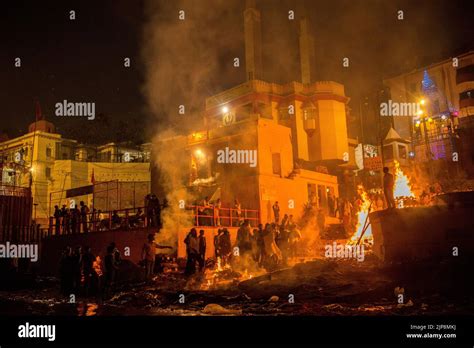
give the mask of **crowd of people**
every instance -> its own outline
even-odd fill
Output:
[[[289,257],[296,257],[296,248],[297,242],[301,239],[301,235],[293,219],[293,215],[285,214],[280,222],[280,216],[278,213],[274,215],[274,222],[265,224],[258,224],[257,228],[252,228],[249,220],[244,220],[240,225],[237,231],[235,242],[232,244],[230,233],[227,228],[219,228],[213,237],[213,245],[214,253],[212,257],[215,262],[219,262],[221,266],[226,266],[235,256],[242,257],[249,256],[258,266],[266,268],[272,268],[280,264],[286,264]],[[193,275],[197,270],[201,271],[205,268],[207,243],[204,230],[200,230],[198,235],[196,228],[191,228],[185,239],[187,262],[186,261],[185,275]]]
[[[114,285],[121,260],[121,255],[114,242],[112,242],[107,247],[105,256],[103,260],[98,256],[94,255],[90,247],[84,247],[78,246],[74,248],[67,246],[63,251],[60,261],[60,268],[59,270],[61,294],[68,296],[72,294],[77,296],[82,295],[86,296],[95,295],[102,298],[110,297],[111,292]]]
[[[62,234],[88,233],[88,232],[109,230],[110,229],[144,227],[144,226],[157,227],[161,227],[161,211],[167,207],[167,202],[165,198],[162,204],[155,194],[148,194],[145,198],[145,212],[142,208],[132,209],[136,211],[129,215],[127,209],[125,214],[119,214],[118,209],[111,212],[105,212],[94,208],[91,210],[82,200],[79,205],[73,205],[69,208],[65,205],[59,206],[55,205],[50,227],[57,235]]]

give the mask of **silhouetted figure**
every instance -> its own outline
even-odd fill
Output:
[[[92,282],[93,277],[94,279],[95,271],[93,267],[93,264],[95,260],[95,256],[93,255],[90,247],[85,247],[83,251],[82,262],[82,269],[84,277],[84,292],[85,296],[89,296],[91,290]]]
[[[234,207],[236,214],[237,219],[236,223],[233,224],[236,226],[240,226],[242,219],[242,213],[241,204],[238,199],[235,199],[234,202]]]
[[[248,220],[245,220],[244,222],[239,228],[237,232],[237,246],[239,249],[239,254],[243,255],[244,254],[251,250],[250,235],[250,225]]]
[[[104,287],[104,297],[109,298],[113,290],[114,285],[116,278],[116,274],[119,268],[115,260],[114,246],[109,245],[107,248],[107,254],[104,259],[105,282]]]
[[[119,216],[117,211],[115,210],[114,209],[111,220],[112,224],[112,229],[115,229],[120,227],[121,225],[121,221],[122,221],[120,216]]]
[[[198,241],[199,243],[199,263],[200,271],[202,271],[203,270],[205,265],[206,247],[206,239],[204,234],[204,230],[200,230],[199,235]]]
[[[191,275],[195,273],[196,269],[196,263],[199,259],[199,245],[197,236],[197,232],[195,228],[192,228],[183,242],[186,244],[187,260],[185,271],[185,275]]]
[[[70,221],[72,234],[75,234],[79,232],[79,228],[78,230],[79,225],[80,213],[76,205],[75,205],[73,209],[70,210]]]
[[[85,233],[89,232],[88,231],[88,225],[87,216],[89,213],[89,209],[82,200],[80,203],[80,218],[82,225],[82,231]]]
[[[218,229],[217,233],[214,237],[213,241],[214,249],[215,259],[217,260],[218,257],[220,257],[219,242],[219,238],[221,237],[222,231],[221,229]]]
[[[55,221],[55,234],[58,235],[60,234],[61,212],[61,211],[58,206],[59,205],[55,205],[54,208],[54,216],[53,214]]]
[[[279,224],[280,214],[280,208],[277,200],[272,207],[274,215],[274,220],[276,224]]]
[[[229,231],[225,228],[224,228],[222,234],[219,239],[219,244],[220,256],[222,261],[222,265],[224,265],[227,263],[232,250],[232,248]]]
[[[387,203],[388,209],[397,207],[396,206],[394,196],[394,179],[393,175],[389,173],[389,169],[388,167],[384,167],[383,169],[384,175],[383,179],[384,193]]]

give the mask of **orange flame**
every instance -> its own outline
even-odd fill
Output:
[[[410,197],[414,198],[415,196],[412,190],[410,182],[408,178],[403,172],[400,167],[400,165],[398,161],[394,161],[395,167],[395,180],[394,195],[395,199],[397,199],[405,197]]]
[[[350,244],[357,243],[357,242],[362,234],[364,228],[364,224],[366,225],[369,224],[369,226],[367,227],[362,240],[370,242],[372,239],[372,233],[368,218],[369,213],[371,208],[371,203],[365,190],[362,185],[358,185],[358,192],[361,200],[361,204],[359,206],[359,210],[357,214],[357,224],[356,231],[350,239]]]

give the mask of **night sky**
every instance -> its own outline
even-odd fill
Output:
[[[176,24],[178,9],[185,8],[191,19],[195,8],[225,12],[225,20],[208,23],[204,20],[196,28],[209,32],[209,51],[216,50],[219,58],[214,62],[200,61],[185,67],[192,76],[197,63],[217,65],[205,79],[194,109],[203,109],[205,97],[245,81],[245,64],[238,70],[231,67],[232,57],[239,56],[244,62],[243,19],[244,0],[219,1],[191,0],[146,2],[142,0],[86,1],[3,1],[0,11],[0,71],[1,91],[0,95],[1,115],[0,131],[6,132],[12,137],[23,133],[35,117],[35,100],[39,99],[44,115],[55,124],[64,136],[92,143],[111,141],[129,141],[139,142],[148,140],[157,122],[167,122],[166,110],[150,112],[148,95],[144,91],[150,65],[161,63],[143,55],[150,38],[144,29],[159,18],[164,21],[156,25]],[[298,23],[287,21],[287,9],[295,9],[297,18],[306,14],[313,22],[316,51],[317,79],[337,81],[344,84],[355,115],[360,98],[378,89],[383,78],[462,53],[474,48],[474,30],[472,25],[473,1],[449,0],[349,0],[313,1],[257,0],[257,6],[262,12],[262,33],[264,44],[264,78],[269,81],[282,82],[300,79],[298,48]],[[54,117],[54,104],[64,100],[96,102],[96,120]],[[232,40],[232,44],[221,47],[212,37],[226,32],[233,33],[228,36],[222,34],[222,40]],[[164,89],[174,89],[174,80],[168,77],[156,82]],[[350,69],[342,68],[342,57],[350,57]],[[404,10],[405,20],[397,21],[397,9]],[[125,68],[122,61],[126,56],[131,59],[131,68]],[[21,57],[22,68],[14,68],[15,57]],[[76,10],[76,20],[69,20],[69,10]],[[172,55],[162,54],[163,59],[172,61]],[[184,92],[178,99],[188,98]],[[186,34],[179,39],[187,40]]]

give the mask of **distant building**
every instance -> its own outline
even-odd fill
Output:
[[[234,199],[238,199],[244,208],[259,210],[262,223],[271,222],[273,218],[272,206],[278,200],[282,214],[293,214],[298,218],[308,204],[328,212],[328,201],[333,202],[340,194],[341,183],[353,186],[351,181],[344,182],[346,175],[356,168],[354,157],[355,141],[347,137],[346,110],[349,99],[345,94],[344,85],[331,81],[314,81],[314,41],[308,28],[309,23],[306,19],[302,19],[300,34],[301,82],[279,84],[262,81],[260,14],[253,2],[249,0],[244,15],[247,82],[206,99],[203,126],[190,135],[161,140],[175,153],[174,157],[188,161],[189,175],[188,188],[200,187],[193,196],[201,200],[206,196],[215,199],[220,198],[224,207],[233,207]],[[233,160],[232,151],[247,160],[250,153],[257,162]],[[159,180],[152,180],[153,184],[158,184]],[[161,194],[159,186],[154,190]]]
[[[400,136],[411,143],[410,153],[416,162],[445,162],[444,166],[452,167],[460,163],[470,176],[474,176],[474,159],[472,155],[474,148],[473,132],[474,124],[474,50],[464,54],[390,78],[385,79],[384,83],[390,90],[390,98],[392,103],[399,103],[416,104],[422,110],[414,115],[402,116],[392,116],[394,128]]]
[[[95,183],[108,181],[127,182],[146,182],[149,186],[150,176],[150,145],[146,144],[138,148],[112,143],[97,147],[80,144],[75,140],[67,139],[56,133],[54,125],[41,117],[28,127],[28,133],[16,138],[0,141],[0,177],[2,186],[8,186],[31,187],[35,209],[32,213],[39,223],[46,224],[55,205],[69,204],[74,201],[78,206],[81,199],[91,206],[93,202],[91,195],[76,197],[72,201],[65,196],[67,190],[92,184],[93,179]]]

